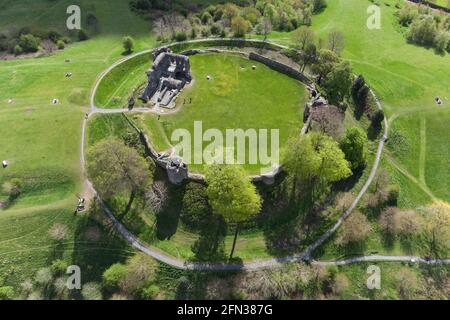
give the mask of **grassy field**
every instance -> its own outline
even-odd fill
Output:
[[[303,84],[271,69],[261,64],[236,55],[210,54],[191,56],[191,65],[194,81],[193,85],[185,90],[177,99],[177,107],[182,108],[175,114],[162,116],[159,122],[154,120],[155,115],[146,115],[149,119],[144,120],[151,137],[155,138],[155,145],[167,149],[166,141],[170,141],[173,132],[177,129],[187,129],[194,138],[194,121],[202,121],[203,132],[211,128],[219,129],[225,138],[225,129],[256,129],[279,130],[281,149],[291,134],[301,129],[303,108],[306,101],[306,92]],[[244,164],[249,173],[259,173],[261,165]],[[190,169],[194,172],[202,172],[204,165],[191,164]],[[165,137],[159,134],[163,129]],[[212,80],[207,80],[208,75],[212,76]],[[253,64],[257,66],[256,70],[252,69]],[[194,155],[193,142],[192,143],[192,155]],[[202,145],[207,146],[209,142]]]
[[[20,59],[0,62],[0,159],[10,161],[10,167],[0,170],[0,185],[13,178],[19,178],[23,183],[22,194],[8,209],[0,211],[0,222],[2,233],[0,244],[0,275],[5,275],[7,283],[16,284],[40,268],[48,265],[53,246],[47,235],[53,221],[66,224],[73,234],[66,242],[67,252],[65,256],[68,261],[76,261],[71,253],[76,245],[74,239],[79,218],[74,218],[73,213],[76,202],[75,194],[83,192],[79,165],[81,126],[84,115],[89,109],[89,95],[96,78],[105,69],[122,56],[122,36],[129,34],[136,39],[136,50],[142,50],[153,46],[154,42],[147,23],[135,17],[128,9],[126,1],[61,1],[25,0],[21,1],[2,1],[0,5],[0,31],[27,26],[42,30],[54,29],[65,33],[66,7],[72,4],[81,4],[83,17],[89,12],[95,13],[99,22],[99,32],[86,42],[72,44],[64,50],[45,57],[34,59]],[[92,265],[96,263],[95,250],[91,250],[88,259]],[[126,252],[132,250],[125,245],[117,249]],[[66,72],[72,72],[73,76],[69,79],[64,77]],[[60,99],[60,104],[52,105],[53,98]],[[103,250],[102,256],[107,255],[107,251]],[[1,191],[0,200],[5,196]]]

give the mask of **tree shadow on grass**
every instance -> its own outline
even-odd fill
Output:
[[[75,228],[75,238],[72,256],[72,263],[80,267],[82,275],[82,282],[85,283],[91,281],[101,281],[102,273],[111,265],[118,262],[124,262],[131,253],[131,248],[118,232],[114,228],[112,225],[108,225],[99,222],[98,216],[103,215],[98,207],[90,209],[95,211],[85,215],[79,220]]]
[[[182,205],[182,201],[185,189],[185,185],[178,186],[168,183],[168,199],[167,204],[162,211],[156,214],[156,237],[160,240],[169,240],[176,232],[178,227]]]

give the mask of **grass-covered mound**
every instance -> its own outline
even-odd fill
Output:
[[[225,129],[279,129],[281,149],[290,135],[302,128],[302,112],[307,97],[303,84],[264,65],[237,55],[212,53],[198,55],[190,57],[194,81],[192,85],[184,90],[177,100],[177,106],[180,111],[170,115],[162,115],[158,122],[156,115],[146,115],[144,123],[155,146],[160,151],[168,149],[171,136],[174,130],[185,127],[194,137],[194,121],[202,121],[203,132],[211,128],[219,129],[225,135]],[[244,165],[250,173],[258,173],[261,165]],[[201,172],[203,165],[191,164],[191,171]],[[211,80],[207,80],[207,76],[211,76]],[[209,143],[204,143],[205,148]],[[251,68],[255,65],[256,69]]]

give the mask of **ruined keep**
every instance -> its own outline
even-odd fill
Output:
[[[140,98],[145,102],[152,101],[158,106],[169,108],[173,107],[172,103],[177,95],[184,87],[188,83],[192,80],[190,70],[190,64],[189,59],[186,55],[175,54],[168,48],[161,48],[153,51],[153,67],[147,72],[148,80],[148,84],[143,94]]]

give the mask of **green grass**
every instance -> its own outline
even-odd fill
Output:
[[[66,259],[73,262],[77,259],[69,250],[75,246],[74,240],[76,220],[72,217],[76,202],[75,194],[83,192],[80,168],[80,148],[81,126],[85,112],[89,110],[89,94],[98,75],[115,61],[123,57],[122,37],[130,33],[136,40],[136,50],[147,49],[155,44],[147,23],[130,13],[127,1],[57,1],[31,0],[7,1],[0,3],[0,30],[6,31],[13,27],[17,29],[26,26],[42,30],[55,29],[65,34],[66,8],[71,4],[81,4],[83,16],[94,11],[99,21],[100,33],[85,42],[72,44],[64,50],[48,56],[35,59],[20,59],[0,62],[0,159],[10,160],[10,167],[0,170],[0,184],[12,178],[19,178],[23,184],[22,193],[15,203],[5,210],[0,210],[0,223],[2,230],[0,249],[0,275],[6,276],[8,283],[17,284],[40,268],[48,265],[52,246],[47,234],[51,220],[67,224],[73,234],[67,241],[68,252],[64,254]],[[107,251],[95,251],[93,246],[90,255],[91,264],[109,259]],[[60,104],[52,105],[53,98],[59,98]],[[72,78],[65,78],[65,72],[73,72]],[[11,104],[7,103],[10,98],[15,101]],[[0,199],[4,198],[4,194],[0,192]]]
[[[177,129],[187,129],[194,138],[194,121],[202,121],[203,132],[211,128],[219,129],[225,138],[225,129],[279,129],[281,150],[289,137],[300,129],[302,125],[302,113],[306,97],[304,86],[299,82],[275,71],[261,64],[236,55],[222,54],[203,54],[190,57],[194,82],[192,87],[186,88],[178,98],[177,103],[181,111],[171,115],[163,115],[158,123],[153,115],[146,115],[144,122],[150,132],[151,137],[159,137],[155,139],[155,145],[160,147],[167,148],[167,141],[171,139],[172,133]],[[258,173],[261,165],[244,164],[249,173]],[[203,165],[191,164],[189,169],[194,172],[203,172]],[[160,137],[161,129],[165,132],[166,137]],[[256,70],[252,70],[252,65],[257,65]],[[207,80],[207,75],[211,75],[212,80]],[[192,143],[192,155],[194,155],[193,142]],[[208,143],[202,144],[205,148]]]
[[[125,108],[127,105],[128,99],[136,89],[147,81],[147,78],[145,72],[150,68],[151,54],[143,54],[145,55],[140,55],[121,64],[108,73],[102,80],[96,92],[95,101],[96,106],[100,108]]]

